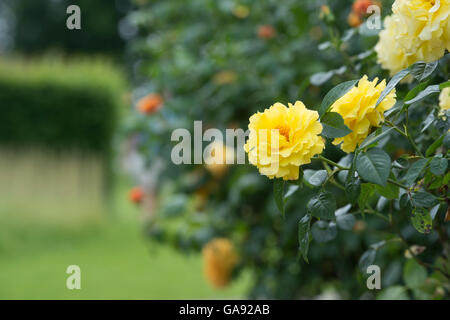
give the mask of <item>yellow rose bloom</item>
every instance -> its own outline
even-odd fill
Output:
[[[446,49],[450,51],[450,0],[396,0],[392,6],[393,14],[385,19],[385,28],[380,34],[379,42],[375,49],[378,55],[378,61],[384,68],[390,70],[391,74],[395,73],[402,69],[407,67],[412,64],[419,61],[429,62],[437,60],[443,56]]]
[[[331,111],[339,113],[343,118],[346,125],[352,132],[343,137],[334,139],[333,144],[337,145],[342,143],[341,148],[343,151],[349,153],[354,151],[357,146],[367,137],[370,132],[371,127],[378,127],[384,120],[384,112],[393,107],[396,102],[396,96],[395,89],[390,92],[376,108],[375,106],[377,101],[386,86],[385,80],[381,81],[377,86],[378,78],[376,78],[371,82],[366,75],[358,82],[359,83],[343,96],[336,101],[331,107]]]
[[[204,273],[209,282],[214,286],[219,288],[226,286],[229,282],[232,271],[236,264],[237,264],[238,258],[233,245],[231,241],[225,238],[215,238],[206,244],[202,251],[204,263]]]
[[[205,158],[205,166],[208,171],[216,178],[220,178],[224,176],[228,169],[228,164],[234,163],[235,155],[234,149],[228,146],[221,142],[215,141],[210,145],[211,150]]]
[[[250,134],[244,148],[248,155],[250,163],[258,167],[261,174],[273,178],[282,178],[285,180],[297,180],[299,176],[299,166],[305,164],[310,163],[313,156],[322,152],[324,148],[324,139],[319,135],[322,131],[322,126],[318,120],[319,116],[317,111],[308,110],[302,102],[298,101],[293,105],[288,103],[288,107],[280,103],[276,103],[262,113],[258,112],[250,117],[249,124]]]
[[[441,109],[442,110],[446,110],[450,109],[450,87],[447,87],[442,90],[439,97],[439,105]]]

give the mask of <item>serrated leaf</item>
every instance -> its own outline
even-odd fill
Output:
[[[438,148],[441,146],[444,140],[444,135],[442,135],[439,139],[435,140],[432,144],[426,151],[425,155],[428,157],[432,155],[436,150]]]
[[[376,185],[376,189],[379,194],[384,197],[392,200],[397,199],[399,195],[399,187],[393,184],[389,183],[387,183],[387,185],[383,187],[379,185]]]
[[[319,109],[319,114],[321,117],[326,113],[333,103],[354,87],[358,80],[352,80],[345,82],[341,83],[330,90],[325,96]]]
[[[426,166],[428,161],[427,159],[419,159],[411,165],[403,179],[408,186],[414,183]]]
[[[361,211],[362,212],[363,212],[366,206],[367,201],[369,200],[374,193],[375,191],[375,187],[373,184],[367,183],[365,183],[361,185],[361,192],[358,198],[358,205]]]
[[[311,229],[311,232],[314,239],[319,242],[327,242],[332,240],[336,237],[337,233],[337,231],[336,224],[333,222],[329,222],[321,220],[320,221],[316,221],[313,225]]]
[[[406,101],[405,100],[405,104],[409,105],[419,101],[430,95],[435,93],[439,93],[440,91],[439,85],[432,85],[430,86],[429,86],[422,91],[417,94],[413,99]]]
[[[375,107],[377,107],[381,102],[396,86],[396,85],[410,73],[410,69],[404,69],[393,76],[389,82],[386,86],[386,87],[382,92],[376,103]]]
[[[317,187],[322,185],[324,183],[328,176],[328,174],[326,170],[313,170],[307,169],[306,171],[305,169],[304,177],[307,182],[312,185]]]
[[[428,208],[433,206],[436,205],[437,201],[436,197],[428,192],[420,191],[412,194],[411,199],[413,206],[418,207],[424,208]]]
[[[278,209],[283,216],[284,218],[284,209],[285,205],[284,198],[284,193],[285,181],[281,179],[275,179],[274,182],[273,186],[274,190],[274,198]]]
[[[418,62],[414,64],[410,67],[411,71],[411,73],[419,82],[422,81],[428,77],[433,73],[436,68],[438,64],[438,61],[435,61],[427,63],[423,62]]]
[[[341,115],[335,112],[328,112],[323,115],[321,121],[323,128],[322,135],[328,138],[338,138],[343,137],[352,132],[344,123],[344,121]]]
[[[431,161],[429,165],[429,168],[432,173],[436,175],[441,175],[445,173],[447,169],[448,165],[448,161],[446,158],[438,157],[434,157]]]
[[[385,186],[390,172],[391,164],[391,160],[388,154],[381,149],[377,148],[373,148],[365,152],[359,154],[356,163],[356,168],[359,175],[366,181]]]
[[[298,231],[299,251],[305,261],[305,262],[309,263],[307,255],[308,255],[310,239],[311,237],[310,224],[311,220],[311,216],[307,214],[299,221]]]
[[[376,131],[369,135],[361,144],[359,148],[362,149],[377,142],[390,134],[394,128],[390,128],[386,129],[379,134],[377,136]]]
[[[334,219],[334,214],[336,207],[336,202],[333,195],[329,191],[322,190],[319,194],[311,198],[307,205],[307,209],[309,214],[318,218],[325,219]]]

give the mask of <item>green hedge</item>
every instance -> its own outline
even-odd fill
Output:
[[[124,94],[124,81],[120,73],[107,63],[96,60],[88,60],[66,61],[48,58],[39,60],[28,61],[14,60],[0,60],[0,145],[4,146],[21,147],[37,146],[59,151],[72,149],[102,154],[109,154],[112,137],[117,120],[119,105],[123,102]]]

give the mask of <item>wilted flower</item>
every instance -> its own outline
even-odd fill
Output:
[[[207,243],[203,249],[204,273],[206,277],[212,285],[219,288],[226,286],[229,282],[231,274],[238,261],[238,257],[231,240],[224,238],[215,238]]]
[[[442,90],[439,97],[439,105],[441,109],[442,110],[446,110],[450,109],[450,87],[447,87]]]
[[[149,114],[153,113],[157,111],[161,108],[163,103],[163,99],[161,95],[157,93],[152,93],[140,99],[137,104],[137,108],[140,112],[145,114]]]
[[[339,113],[343,118],[346,125],[352,132],[341,138],[334,139],[333,144],[338,145],[342,142],[341,149],[346,152],[353,152],[357,146],[365,139],[370,132],[371,127],[378,127],[384,120],[384,112],[393,107],[396,101],[395,89],[390,92],[376,108],[375,105],[386,85],[385,79],[377,85],[378,79],[376,77],[373,81],[369,81],[366,75],[358,82],[359,83],[343,96],[336,101],[331,107],[331,111]]]
[[[288,104],[289,108],[280,103],[276,103],[262,113],[259,112],[251,116],[249,125],[250,133],[249,138],[244,147],[249,159],[250,163],[258,167],[260,173],[271,178],[282,178],[285,180],[296,180],[299,176],[299,166],[310,163],[313,156],[322,152],[324,148],[324,139],[319,135],[322,131],[322,126],[318,120],[319,116],[317,112],[308,110],[302,102],[298,101],[294,105]]]

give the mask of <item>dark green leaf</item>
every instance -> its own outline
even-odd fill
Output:
[[[319,114],[321,117],[326,113],[333,103],[354,87],[358,80],[352,80],[345,82],[341,83],[329,91],[323,100],[319,110]]]
[[[284,217],[284,209],[285,205],[284,198],[284,193],[285,181],[281,179],[275,179],[274,182],[274,195],[275,201],[279,211],[281,212]]]
[[[377,131],[374,132],[367,137],[361,144],[359,148],[362,149],[377,142],[383,138],[387,136],[391,133],[394,128],[388,128],[381,132],[380,134],[376,135]]]
[[[429,86],[419,93],[412,99],[404,102],[409,105],[413,103],[417,102],[430,95],[435,93],[439,93],[440,91],[439,85],[433,85]]]
[[[310,224],[311,220],[311,216],[307,214],[299,221],[298,231],[299,251],[303,258],[307,263],[309,263],[307,255],[308,255],[309,245],[311,237]]]
[[[391,166],[391,160],[388,154],[381,149],[377,148],[373,148],[365,152],[359,154],[356,162],[356,166],[358,174],[366,181],[385,186],[388,178]]]
[[[440,138],[433,142],[433,143],[426,151],[426,155],[427,157],[432,155],[436,150],[438,148],[441,146],[444,140],[444,135],[440,137]]]
[[[384,197],[391,200],[396,199],[398,198],[399,194],[399,187],[393,184],[390,183],[386,183],[388,184],[384,187],[380,186],[381,185],[376,185],[376,189],[379,194]]]
[[[336,202],[332,194],[328,191],[322,190],[319,194],[310,199],[307,205],[307,209],[310,214],[318,218],[329,219],[334,219],[334,214],[336,207]]]
[[[311,232],[314,239],[319,242],[325,242],[333,240],[336,236],[337,235],[337,231],[336,224],[333,222],[329,222],[321,220],[314,223],[311,229]]]
[[[365,183],[361,185],[361,192],[358,199],[358,205],[361,211],[362,212],[363,212],[366,206],[367,201],[369,200],[374,193],[375,191],[375,187],[373,184],[367,183]]]
[[[398,83],[410,73],[410,69],[405,69],[401,71],[394,75],[387,85],[385,89],[384,89],[376,103],[377,107],[385,97],[395,88]]]
[[[417,288],[423,286],[426,280],[427,276],[427,269],[422,266],[414,259],[409,259],[406,263],[403,270],[403,279],[405,283],[405,285],[412,289],[413,288]]]
[[[420,192],[413,193],[411,197],[412,203],[415,207],[417,207],[428,208],[433,206],[436,205],[437,201],[436,197],[433,195],[429,193],[422,191],[418,191]]]
[[[422,62],[418,62],[413,65],[410,67],[411,71],[411,73],[419,82],[422,81],[428,77],[433,73],[436,68],[438,64],[438,60],[433,62],[428,63]]]
[[[326,170],[314,170],[307,169],[304,173],[304,179],[310,184],[317,187],[322,185],[325,181],[327,179],[328,175]]]
[[[368,249],[360,258],[359,263],[359,267],[361,271],[365,274],[367,272],[367,268],[374,263],[376,256],[376,250],[372,249]]]
[[[432,173],[436,175],[441,175],[445,173],[447,169],[448,165],[448,161],[446,158],[438,157],[434,157],[431,161],[429,165],[429,168]]]
[[[336,222],[338,227],[344,230],[352,230],[353,227],[356,221],[356,220],[353,214],[344,214],[336,217]]]
[[[322,135],[328,138],[336,138],[343,137],[352,132],[344,123],[344,121],[341,115],[335,112],[328,112],[323,115],[321,121],[323,128]]]
[[[419,159],[411,165],[403,179],[408,186],[414,183],[426,166],[428,161],[427,159]]]

